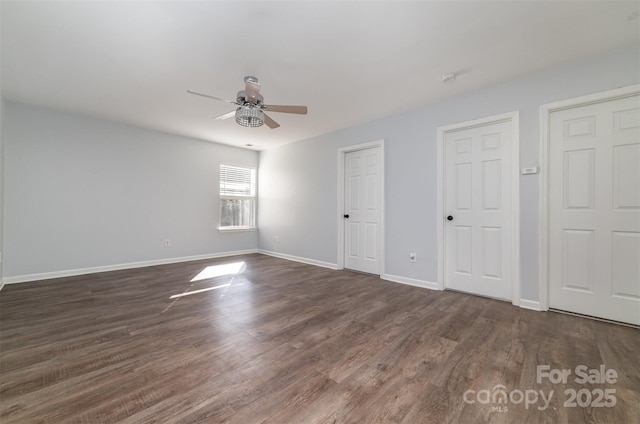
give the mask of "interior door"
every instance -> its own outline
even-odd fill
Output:
[[[447,132],[444,139],[445,195],[445,287],[475,294],[508,300],[512,300],[511,287],[512,253],[511,154],[512,124],[510,120]]]
[[[549,123],[549,306],[555,308],[640,325],[640,99],[635,96],[551,112]]]
[[[344,206],[344,264],[345,268],[380,275],[380,250],[381,188],[382,177],[381,162],[381,148],[375,147],[346,153],[344,164],[344,185],[345,189]]]

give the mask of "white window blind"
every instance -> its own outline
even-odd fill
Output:
[[[254,197],[256,191],[255,174],[255,170],[256,169],[225,165],[220,165],[220,196],[239,197]]]

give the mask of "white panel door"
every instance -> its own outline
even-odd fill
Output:
[[[549,305],[555,308],[640,325],[640,100],[637,96],[551,112],[549,123]]]
[[[379,256],[380,243],[381,187],[382,178],[381,167],[381,147],[367,149],[350,152],[345,155],[344,185],[345,189],[344,208],[344,232],[345,236],[344,263],[345,268],[379,275],[380,271]]]
[[[445,215],[445,287],[453,289],[508,300],[512,298],[511,289],[512,249],[511,158],[512,122],[505,121],[445,133]]]

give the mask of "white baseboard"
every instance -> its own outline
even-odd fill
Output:
[[[282,253],[259,249],[258,253],[283,259],[327,268],[337,270],[337,264],[330,263],[286,254]],[[380,278],[388,281],[410,285],[422,288],[425,288],[435,290],[440,290],[437,283],[421,280],[386,274],[382,274]]]
[[[69,270],[58,271],[34,274],[4,277],[2,284],[11,284],[59,278],[103,272],[139,268],[151,266],[168,264],[233,256],[253,253],[257,253],[257,249],[251,249],[249,250],[233,251],[183,257],[154,260],[120,264]]]
[[[518,306],[522,308],[538,311],[542,311],[543,310],[541,307],[540,303],[541,302],[524,299],[520,299],[519,304]]]
[[[387,274],[382,274],[381,278],[388,281],[409,285],[434,290],[440,290],[438,283],[410,278]]]
[[[318,266],[335,270],[337,270],[337,264],[330,263],[316,260],[307,258],[290,255],[282,253],[265,250],[260,249],[256,252],[258,253],[282,259]]]

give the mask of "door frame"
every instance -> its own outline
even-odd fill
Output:
[[[507,113],[480,118],[474,120],[443,126],[437,128],[437,231],[438,253],[437,288],[442,291],[446,288],[445,273],[445,179],[445,138],[447,133],[496,123],[511,122],[511,128],[511,212],[512,226],[511,233],[511,252],[512,256],[511,271],[512,286],[511,291],[511,300],[513,305],[520,306],[520,215],[519,210],[520,206],[519,193],[519,147],[520,143],[519,132],[519,110]]]
[[[540,106],[540,174],[539,191],[540,195],[539,204],[539,309],[545,311],[549,309],[549,297],[550,289],[548,256],[549,252],[549,197],[550,193],[549,186],[550,181],[549,158],[550,151],[549,146],[550,141],[549,124],[551,113],[562,110],[615,100],[640,94],[640,84],[628,86],[546,104]]]
[[[384,140],[380,139],[375,141],[339,148],[337,154],[337,270],[344,269],[344,235],[345,219],[343,218],[344,210],[345,192],[344,175],[345,160],[347,153],[374,148],[380,148],[381,156],[380,168],[381,176],[380,193],[381,199],[380,216],[378,224],[378,229],[380,236],[380,242],[378,247],[379,269],[379,276],[384,275],[385,253],[385,194],[385,167]]]

